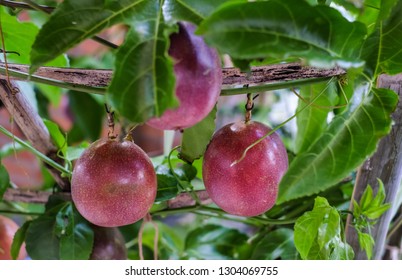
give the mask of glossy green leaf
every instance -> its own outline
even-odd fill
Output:
[[[321,135],[327,124],[327,120],[328,114],[338,102],[337,88],[335,83],[321,83],[302,87],[300,90],[300,95],[302,99],[299,99],[297,111],[298,111],[305,107],[315,99],[314,103],[306,108],[298,114],[296,118],[297,122],[297,132],[295,140],[295,150],[296,154],[306,151]]]
[[[42,27],[35,40],[30,54],[31,64],[31,71],[62,54],[72,47],[84,40],[93,36],[105,28],[120,22],[129,22],[131,18],[146,1],[142,0],[91,0],[87,1],[75,0],[67,0],[62,2],[52,14],[49,19]]]
[[[360,201],[360,207],[362,210],[363,211],[367,210],[369,208],[373,198],[373,191],[370,185],[368,185],[363,193],[362,197]]]
[[[14,236],[11,248],[11,255],[14,260],[17,259],[20,252],[21,247],[24,241],[25,241],[26,235],[27,230],[30,225],[31,221],[27,221],[17,230]]]
[[[32,221],[28,228],[26,235],[26,249],[29,255],[32,259],[43,260],[55,260],[59,259],[59,239],[55,232],[56,221],[55,220],[55,216],[51,215],[45,214]]]
[[[71,161],[73,161],[79,158],[84,151],[88,148],[89,144],[88,142],[83,142],[78,146],[71,146],[67,147],[66,156],[66,160]]]
[[[103,125],[103,121],[105,113],[105,108],[100,104],[90,95],[77,92],[69,92],[69,105],[74,117],[74,129],[78,130],[86,140],[87,139],[94,141],[99,139]],[[74,134],[70,137],[74,138]],[[77,140],[75,139],[67,139],[70,140]]]
[[[7,171],[3,165],[2,166],[0,161],[0,201],[2,200],[3,196],[10,184],[10,179],[9,175]]]
[[[269,57],[283,60],[292,57],[299,57],[307,61],[312,65],[330,67],[336,64],[345,67],[357,67],[363,65],[359,57],[360,49],[366,34],[366,27],[361,23],[348,21],[335,9],[323,5],[311,6],[304,1],[294,0],[281,1],[277,0],[263,1],[241,3],[234,3],[230,5],[225,5],[203,21],[200,26],[198,31],[209,44],[237,59],[259,59]]]
[[[208,144],[211,139],[216,127],[215,122],[217,110],[216,105],[213,110],[209,113],[207,117],[192,127],[185,129],[183,134],[182,139],[181,147],[179,157],[185,161],[191,163],[195,160],[200,158],[204,154]]]
[[[386,196],[385,191],[384,185],[381,179],[377,178],[378,184],[378,188],[377,193],[372,202],[372,205],[375,207],[377,207],[381,205],[384,201]]]
[[[400,51],[402,48],[402,44],[401,40],[397,40],[402,36],[402,1],[390,0],[381,1],[380,12],[375,30],[364,43],[362,54],[362,58],[366,60],[366,69],[368,73],[374,76],[384,73],[392,75],[402,72],[402,52]]]
[[[364,97],[361,103],[357,106],[351,103],[348,110],[334,118],[328,127],[321,136],[307,151],[296,156],[290,165],[288,170],[282,179],[279,188],[279,193],[277,203],[279,204],[292,199],[317,193],[331,187],[345,177],[365,160],[370,155],[375,151],[379,139],[388,133],[390,129],[391,121],[390,115],[397,103],[397,96],[392,90],[384,89],[373,89],[371,93]]]
[[[367,210],[362,213],[364,215],[368,217],[366,218],[372,219],[376,219],[380,218],[382,214],[386,212],[390,207],[392,205],[388,204],[383,204],[385,205],[378,206],[376,207],[374,206]]]
[[[235,259],[236,257],[238,248],[247,241],[247,236],[237,230],[210,224],[201,228],[197,228],[189,233],[185,242],[185,249],[188,255],[197,259],[219,259],[223,260],[228,259]]]
[[[287,260],[291,260],[296,259],[298,254],[293,241],[294,237],[293,230],[286,228],[280,228],[267,234],[256,244],[252,254],[251,259],[256,260],[274,260],[278,259]]]
[[[165,201],[170,199],[176,197],[179,192],[178,185],[178,183],[175,177],[169,173],[160,173],[160,170],[156,169],[157,175],[157,193],[155,201],[157,202],[161,201]]]
[[[363,23],[367,26],[368,34],[370,34],[375,30],[376,24],[375,24],[378,19],[381,10],[380,6],[381,4],[381,0],[380,1],[376,0],[365,0],[365,4],[362,8],[357,18],[358,21]]]
[[[366,252],[368,260],[369,258],[370,260],[372,256],[372,252],[374,244],[375,243],[374,240],[371,235],[367,233],[363,233],[359,231],[357,231],[359,244],[361,248],[362,249]]]
[[[69,260],[85,260],[89,259],[92,249],[94,238],[94,233],[90,225],[77,211],[71,203],[68,203],[57,215],[56,220],[58,224],[58,227],[62,227],[62,233],[60,237],[60,259]]]
[[[49,120],[45,119],[44,118],[44,123],[47,128],[54,143],[59,150],[62,154],[64,156],[66,156],[67,152],[67,142],[64,135],[63,134],[60,130],[59,126],[55,123]]]
[[[36,36],[39,32],[39,28],[35,24],[28,22],[20,22],[16,16],[12,16],[5,12],[3,7],[0,7],[0,16],[2,28],[6,50],[11,51],[15,51],[20,55],[14,54],[7,54],[8,62],[28,64],[30,63],[29,55],[31,48]],[[67,66],[67,61],[65,57],[57,55],[48,61],[47,65],[56,66]]]
[[[195,178],[197,174],[197,169],[193,166],[191,164],[185,163],[180,162],[174,169],[174,171],[177,177],[181,180],[187,181],[189,182]]]
[[[317,197],[312,211],[305,212],[296,222],[294,228],[294,239],[295,245],[302,259],[347,259],[351,258],[353,252],[350,248],[350,246],[342,241],[341,234],[340,216],[337,210],[329,205],[327,200],[322,197]]]
[[[221,5],[226,2],[231,0],[205,0],[201,1],[197,0],[165,0],[163,6],[163,13],[166,21],[168,22],[187,21],[199,24],[204,18],[208,16]]]
[[[170,28],[164,24],[161,7],[159,1],[145,1],[138,13],[137,17],[132,20],[132,27],[126,36],[124,44],[119,49],[116,55],[115,72],[111,83],[108,90],[108,99],[113,107],[122,115],[129,120],[136,123],[142,123],[154,116],[159,116],[168,108],[172,108],[179,105],[174,93],[175,79],[173,68],[173,60],[166,54],[169,47],[168,35],[175,29]]]

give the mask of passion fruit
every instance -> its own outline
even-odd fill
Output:
[[[71,187],[72,199],[81,215],[95,225],[106,227],[115,227],[133,223],[141,219],[147,214],[153,203],[156,197],[157,183],[156,175],[152,164],[148,156],[134,143],[130,141],[126,141],[120,142],[116,140],[108,139],[102,139],[93,143],[80,157],[75,164],[72,176]]]
[[[194,34],[196,28],[192,23],[182,22],[179,25],[179,32],[171,35],[170,40],[170,47],[168,52],[174,61],[174,71],[176,79],[176,84],[175,93],[180,103],[178,107],[174,109],[168,109],[158,118],[152,118],[146,123],[153,127],[163,130],[180,130],[192,126],[205,118],[215,105],[219,97],[222,81],[221,65],[219,57],[215,49],[211,48],[204,42],[203,38]]]
[[[243,216],[254,216],[262,214],[271,208],[276,202],[278,191],[278,186],[281,179],[288,167],[288,159],[286,150],[280,138],[277,133],[271,134],[249,150],[242,160],[242,157],[245,150],[256,141],[271,131],[269,127],[259,122],[250,121],[248,122],[238,122],[229,124],[223,127],[214,134],[204,156],[203,165],[203,178],[206,190],[213,202],[226,212],[234,215]]]

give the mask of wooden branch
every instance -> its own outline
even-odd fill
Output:
[[[394,124],[390,133],[380,141],[377,150],[374,155],[363,164],[359,170],[352,199],[359,201],[368,184],[372,186],[375,194],[378,189],[377,177],[383,181],[386,193],[386,198],[385,202],[390,203],[393,207],[402,178],[402,75],[391,76],[381,75],[379,79],[379,87],[392,89],[399,94],[399,102],[397,107],[392,116]],[[383,255],[387,232],[392,218],[392,210],[389,210],[383,214],[373,229],[372,232],[375,243],[373,254],[373,259],[381,259]],[[367,259],[366,253],[360,250],[357,233],[351,224],[351,218],[349,217],[346,228],[346,234],[347,240],[355,250],[355,259]]]
[[[35,111],[22,92],[13,93],[10,88],[6,80],[0,80],[0,99],[18,126],[35,149],[57,162],[62,164],[61,160],[57,155],[57,147],[53,144],[48,131],[42,120],[36,111]],[[49,166],[47,166],[52,175],[61,188],[65,189],[69,189],[69,182],[66,178],[62,178],[60,172]],[[14,82],[11,86],[19,91],[20,91]]]
[[[36,204],[45,204],[53,193],[48,191],[36,191],[17,189],[12,189],[8,188],[3,197],[3,201],[9,201],[29,203]],[[187,193],[181,193],[176,197],[172,199],[167,201],[167,205],[166,209],[176,209],[185,207],[194,206],[195,202],[193,198]],[[204,205],[212,203],[206,191],[202,190],[203,191],[195,191],[202,205]],[[62,196],[67,200],[71,199],[71,194],[68,192],[58,192],[57,194]]]
[[[4,202],[5,201],[10,201],[27,203],[38,204],[43,204],[47,203],[49,198],[52,194],[51,192],[41,191],[35,191],[19,189],[14,189],[8,188],[10,189],[7,189],[3,197]],[[66,198],[66,199],[70,199],[70,193],[67,193],[61,192],[57,194],[59,194]]]
[[[251,67],[251,73],[242,72],[237,68],[223,68],[222,70],[224,87],[247,84],[252,85],[270,83],[281,81],[287,81],[303,79],[328,77],[329,78],[339,76],[346,74],[345,70],[340,68],[322,69],[306,66],[302,66],[296,63],[291,63],[287,64],[283,64],[255,67]],[[99,69],[94,70],[74,68],[40,67],[34,74],[41,77],[48,78],[77,85],[82,85],[96,87],[107,87],[111,80],[113,70]],[[29,73],[29,66],[21,64],[8,64],[8,69],[26,73]],[[9,77],[18,80],[26,80],[28,79]],[[0,63],[0,67],[5,67],[4,63]],[[0,74],[0,78],[5,78],[5,75]]]

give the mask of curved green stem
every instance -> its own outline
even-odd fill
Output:
[[[247,219],[258,222],[262,224],[285,225],[288,224],[294,224],[296,220],[296,219],[285,220],[281,220],[271,219],[259,216],[254,216],[256,217],[248,217]],[[231,215],[220,209],[205,206],[201,206],[200,205],[199,210],[209,211],[208,212],[216,213],[222,215]]]
[[[71,176],[72,172],[59,164],[40,152],[26,142],[20,139],[7,130],[7,129],[0,125],[0,132],[8,137],[12,139],[23,147],[30,151],[31,152],[40,159],[57,170],[69,176]]]
[[[161,216],[166,215],[171,215],[187,213],[190,211],[193,211],[199,209],[199,207],[197,204],[196,206],[192,206],[179,208],[169,209],[161,210],[151,213],[152,216],[157,215]]]
[[[24,212],[20,211],[4,210],[0,210],[0,213],[7,214],[22,215],[39,216],[43,214],[44,213],[34,212]]]
[[[63,82],[58,80],[47,78],[35,75],[30,75],[24,72],[8,69],[8,70],[4,67],[0,65],[0,73],[4,75],[9,75],[13,77],[23,79],[27,81],[37,82],[40,83],[55,86],[62,88],[88,93],[100,94],[102,95],[106,93],[106,88],[96,87],[87,86],[70,83]]]

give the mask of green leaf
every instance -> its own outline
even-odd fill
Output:
[[[370,75],[375,76],[384,73],[392,75],[402,72],[402,52],[400,51],[402,48],[402,41],[396,39],[402,37],[402,1],[390,0],[381,1],[380,11],[380,15],[376,24],[375,30],[364,43],[362,51],[362,58],[366,60],[366,69]]]
[[[385,191],[384,185],[381,179],[377,178],[378,184],[379,185],[376,196],[374,198],[371,204],[375,207],[377,207],[381,205],[384,201],[386,196]]]
[[[181,163],[178,167],[174,168],[175,174],[177,175],[179,179],[189,182],[195,178],[197,174],[197,170],[193,165],[186,163],[182,164]]]
[[[370,219],[377,219],[385,212],[390,208],[391,204],[388,203],[383,205],[375,207],[375,206],[370,207],[368,210],[362,212],[362,214],[366,216]]]
[[[11,247],[11,255],[14,260],[17,259],[22,245],[25,240],[27,230],[30,225],[31,221],[27,221],[18,229],[14,236],[13,241]]]
[[[228,259],[235,259],[238,254],[237,250],[247,242],[247,236],[237,230],[210,224],[201,228],[197,228],[189,233],[185,242],[185,250],[190,257],[198,259],[219,259],[223,260]]]
[[[63,227],[63,231],[60,237],[60,259],[65,260],[85,260],[89,259],[92,249],[94,238],[94,233],[90,225],[78,212],[71,203],[66,205],[57,215],[56,220],[58,224],[61,223],[58,227]]]
[[[179,192],[178,186],[177,183],[178,183],[174,176],[170,174],[158,174],[157,172],[157,193],[156,197],[155,202],[165,201],[170,199],[176,197]]]
[[[132,27],[126,36],[125,42],[119,49],[116,55],[115,72],[111,83],[108,90],[108,99],[113,107],[122,115],[129,120],[136,123],[142,123],[154,116],[159,116],[168,108],[172,108],[178,105],[174,90],[175,82],[175,78],[173,70],[173,62],[167,53],[169,47],[168,38],[169,34],[173,29],[164,24],[160,5],[159,1],[145,1],[145,4],[138,8],[138,15],[132,22]]]
[[[287,260],[292,260],[297,258],[297,252],[293,241],[294,235],[292,230],[287,228],[280,228],[267,234],[256,244],[254,249],[252,255],[251,259],[256,260],[274,260],[278,259]]]
[[[353,250],[350,250],[350,246],[342,241],[341,234],[341,222],[339,214],[335,208],[330,206],[325,198],[317,197],[312,211],[305,212],[296,222],[294,228],[294,243],[302,259],[348,259],[352,257]]]
[[[216,105],[213,110],[208,114],[208,116],[194,126],[184,130],[179,157],[185,161],[191,163],[195,160],[200,158],[204,154],[208,144],[211,139],[216,127],[215,122],[217,110]]]
[[[337,88],[335,83],[321,83],[302,87],[300,90],[300,95],[303,99],[299,99],[297,111],[298,111],[308,105],[311,101],[315,99],[314,103],[299,113],[296,118],[297,120],[297,132],[295,142],[295,150],[296,154],[307,150],[320,136],[327,125],[327,120],[328,114],[338,102]]]
[[[360,201],[360,207],[363,212],[369,208],[371,203],[373,199],[373,191],[370,185],[368,185],[363,193],[363,194]]]
[[[67,142],[64,135],[63,134],[60,130],[59,126],[55,123],[49,120],[45,119],[44,118],[44,123],[48,130],[53,141],[56,146],[61,152],[63,156],[66,156],[67,152]]]
[[[230,5],[225,5],[203,21],[200,26],[198,31],[210,45],[225,53],[237,59],[246,59],[251,60],[269,57],[283,60],[294,57],[300,57],[313,65],[330,67],[336,64],[346,68],[363,66],[363,62],[359,58],[360,49],[366,34],[366,27],[361,23],[348,21],[335,9],[323,5],[311,6],[304,1],[294,0],[281,1],[277,0],[263,1],[241,3],[234,3]]]
[[[358,21],[364,23],[366,26],[368,30],[368,34],[371,34],[375,29],[376,24],[375,24],[379,16],[381,10],[380,5],[381,5],[381,1],[375,0],[365,0],[365,5],[361,10],[357,18]]]
[[[163,6],[163,12],[166,22],[172,22],[185,21],[192,22],[198,25],[204,18],[208,16],[221,5],[226,2],[228,2],[231,0],[205,0],[201,1],[197,0],[165,0]]]
[[[83,142],[78,146],[71,146],[67,147],[66,156],[66,160],[71,161],[78,159],[84,151],[88,148],[89,144],[88,142]]]
[[[279,193],[277,203],[279,204],[292,199],[313,194],[326,189],[337,183],[344,178],[364,161],[369,156],[375,151],[379,139],[388,133],[390,129],[391,121],[390,115],[397,103],[397,96],[392,90],[384,89],[373,89],[371,93],[366,96],[358,106],[351,103],[348,110],[341,114],[335,117],[321,136],[306,152],[302,153],[295,157],[290,165],[288,170],[282,179],[279,188]]]
[[[12,16],[5,12],[3,7],[0,7],[0,18],[2,26],[2,33],[4,37],[5,46],[8,51],[14,51],[19,53],[19,55],[15,54],[11,54],[7,55],[8,62],[27,64],[30,62],[29,57],[30,50],[35,38],[39,31],[39,28],[35,24],[28,22],[20,22],[16,16]],[[65,57],[56,55],[50,60],[54,60],[46,65],[57,66],[67,66],[67,61]]]
[[[374,240],[371,235],[367,233],[363,233],[359,231],[357,231],[358,235],[359,244],[362,249],[366,252],[368,260],[369,259],[371,259],[372,255],[372,251],[374,244]]]
[[[55,216],[47,214],[45,214],[32,221],[27,230],[26,235],[26,249],[29,255],[32,259],[45,260],[55,260],[59,259],[59,239],[55,232],[56,221],[55,220]]]
[[[105,112],[105,108],[96,101],[95,98],[90,95],[77,92],[69,92],[69,105],[74,116],[74,123],[76,127],[82,134],[85,138],[94,141],[98,139],[101,133],[103,123],[101,120],[103,119]]]
[[[0,161],[0,202],[3,198],[3,196],[5,193],[10,184],[10,180],[9,175],[7,171],[3,165],[2,166]]]
[[[92,0],[88,1],[76,0],[67,0],[62,2],[52,14],[47,22],[43,25],[34,42],[30,55],[32,67],[31,71],[62,54],[72,47],[84,40],[93,36],[102,30],[115,24],[121,22],[130,21],[132,16],[136,14],[145,1],[141,0]]]

